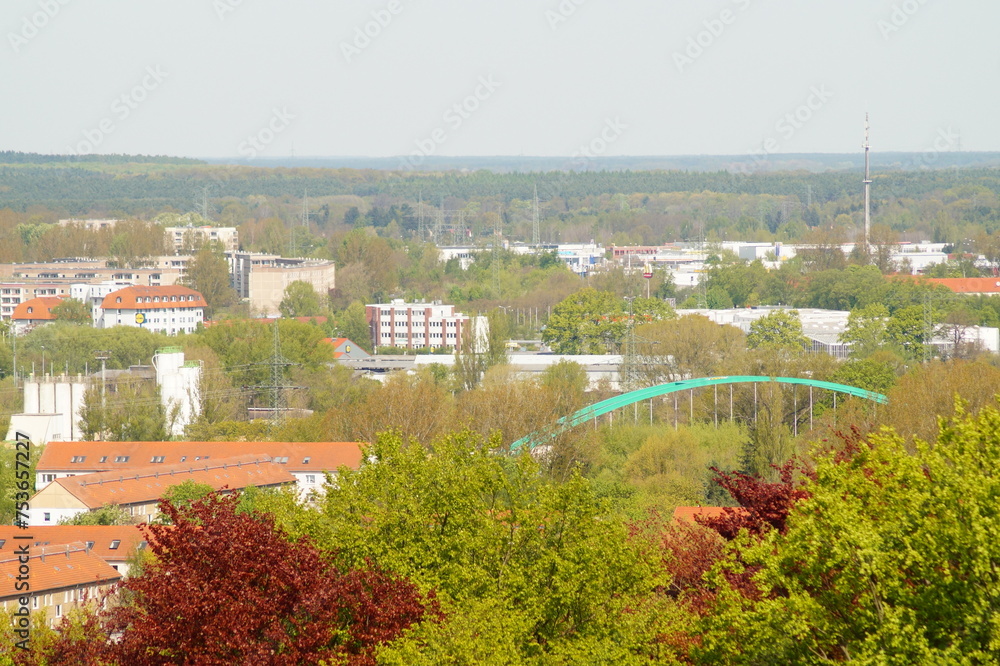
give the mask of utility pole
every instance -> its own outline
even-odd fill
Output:
[[[12,357],[14,380],[14,388],[16,389],[18,385],[17,358],[17,346],[16,348],[17,332],[13,320],[10,323],[10,328],[12,339],[12,351],[13,359]]]
[[[636,356],[633,311],[633,306],[634,296],[626,296],[625,299],[628,303],[628,314],[626,334],[622,351],[622,370],[620,380],[623,392],[628,392],[637,388],[638,381],[638,365]]]
[[[620,385],[623,392],[633,391],[639,388],[642,381],[640,374],[640,366],[649,364],[649,358],[640,358],[638,344],[642,343],[651,347],[646,355],[652,355],[651,345],[659,345],[659,341],[653,340],[636,335],[633,302],[636,296],[628,296],[624,298],[628,303],[628,314],[626,334],[623,341],[622,360],[619,372]]]
[[[106,414],[106,361],[111,355],[110,351],[106,350],[99,350],[94,352],[96,358],[101,361],[101,380],[102,384],[101,389],[101,436],[103,437]]]

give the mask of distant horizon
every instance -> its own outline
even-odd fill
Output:
[[[746,154],[608,155],[587,157],[579,155],[554,156],[536,155],[436,155],[414,160],[412,156],[309,155],[261,156],[251,159],[229,156],[158,155],[114,153],[97,153],[81,155],[30,153],[15,152],[26,159],[11,159],[11,164],[105,164],[146,163],[178,166],[198,164],[219,167],[350,169],[397,172],[466,171],[486,170],[504,173],[614,171],[653,171],[728,172],[741,175],[768,173],[803,172],[819,173],[857,170],[863,168],[864,152],[802,152]],[[1000,168],[1000,151],[933,150],[920,152],[900,151],[871,152],[871,163],[876,175],[881,171],[917,171],[951,169]]]

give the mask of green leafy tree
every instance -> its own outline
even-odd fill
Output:
[[[802,328],[797,311],[780,310],[775,310],[751,323],[747,338],[747,345],[752,349],[802,350],[804,346],[808,344],[808,340],[802,333]]]
[[[193,503],[210,495],[214,490],[211,485],[189,479],[179,484],[170,486],[165,490],[162,498],[172,506],[182,511],[188,510]],[[161,513],[156,521],[161,524],[168,524],[168,515]]]
[[[507,315],[498,310],[493,310],[485,318],[472,321],[463,329],[463,337],[460,347],[456,350],[454,367],[458,383],[467,390],[475,388],[490,368],[507,363],[507,353],[506,344],[509,339],[509,321]]]
[[[852,359],[841,365],[831,377],[831,381],[861,388],[886,395],[897,382],[897,373],[902,365],[902,359],[887,351],[883,351],[863,359]]]
[[[103,439],[110,441],[162,441],[168,439],[168,419],[177,418],[176,410],[168,415],[159,398],[159,389],[152,382],[134,379],[121,379],[107,384],[106,396],[102,399],[102,385],[93,385],[85,394],[80,419],[80,425],[85,440]]]
[[[558,363],[548,366],[542,374],[541,383],[547,389],[555,393],[557,409],[561,415],[570,414],[583,406],[586,400],[585,393],[588,387],[588,376],[584,367],[575,362],[562,359]]]
[[[357,345],[371,353],[372,347],[370,327],[367,321],[365,307],[362,303],[355,301],[335,316],[336,334],[340,337],[348,338]]]
[[[327,335],[323,328],[310,322],[282,319],[270,324],[244,319],[227,319],[207,328],[199,334],[199,339],[216,354],[221,365],[226,368],[232,368],[229,374],[234,383],[241,386],[263,384],[270,378],[270,368],[264,363],[274,354],[274,325],[278,328],[281,354],[293,363],[300,364],[304,369],[314,370],[333,360],[333,348],[321,342]],[[291,375],[291,369],[287,368],[285,376]]]
[[[51,309],[51,314],[59,321],[83,325],[90,325],[92,321],[92,314],[90,308],[83,302],[77,299],[67,298]]]
[[[438,591],[448,618],[443,629],[424,624],[384,657],[391,663],[445,663],[493,653],[497,663],[548,660],[568,664],[588,654],[603,654],[616,663],[635,661],[638,655],[648,656],[658,617],[640,599],[655,583],[652,570],[629,544],[623,524],[608,517],[586,480],[577,475],[561,485],[546,480],[530,454],[509,458],[492,453],[499,441],[484,441],[467,433],[440,438],[426,448],[391,434],[380,435],[359,471],[340,470],[336,486],[329,486],[319,512],[284,524],[292,537],[307,531],[344,567],[369,562]]]
[[[106,504],[96,510],[83,512],[62,520],[58,523],[61,525],[131,525],[136,524],[135,518],[126,510],[115,504]]]
[[[903,351],[904,355],[910,359],[923,359],[926,350],[925,345],[929,343],[927,324],[923,307],[919,305],[914,305],[896,310],[890,318],[886,326],[886,337],[889,342]]]
[[[720,325],[701,315],[688,315],[675,319],[660,321],[639,326],[636,333],[638,339],[637,350],[642,361],[639,371],[646,385],[654,385],[686,378],[712,376],[723,361],[737,355],[746,345],[745,336],[737,327]]]
[[[558,354],[599,354],[618,349],[628,328],[630,311],[627,302],[608,291],[599,291],[588,287],[568,297],[555,306],[545,328],[542,338]],[[632,304],[631,312],[635,322],[645,323],[675,317],[673,310],[664,302],[658,299],[636,298]]]
[[[713,579],[724,589],[719,605],[704,620],[701,646],[694,651],[697,663],[832,663],[836,662],[921,664],[994,663],[1000,658],[1000,630],[993,620],[996,610],[996,571],[1000,563],[1000,542],[991,537],[1000,517],[995,499],[1000,488],[1000,410],[989,406],[973,417],[957,406],[955,420],[944,427],[933,444],[918,440],[913,447],[893,431],[847,440],[846,449],[820,457],[813,480],[804,487],[809,496],[793,506],[784,534],[772,530],[758,543],[737,539],[734,551],[742,564],[732,559],[716,572],[750,566],[757,591],[748,596],[731,587],[720,574]]]
[[[213,316],[217,311],[234,305],[238,300],[238,296],[231,284],[228,264],[219,247],[214,247],[210,244],[205,246],[195,254],[189,263],[183,279],[183,283],[202,294],[208,306],[206,313],[206,318]]]
[[[25,478],[18,479],[18,470],[24,475],[23,456],[21,460],[22,465],[19,469],[17,462],[17,452],[13,444],[0,444],[0,520],[7,524],[11,524],[15,517],[16,501],[25,501],[25,496],[18,497],[18,493],[28,493],[29,496],[34,493],[35,468],[44,448],[32,444],[30,451],[27,479],[29,486],[26,490],[18,487],[19,482],[23,482]]]
[[[620,340],[625,331],[624,302],[612,293],[586,288],[568,297],[554,307],[546,325],[542,338],[544,343],[550,346],[557,354],[569,354],[606,353],[610,347]]]
[[[281,315],[285,317],[307,317],[321,315],[326,309],[312,284],[304,281],[297,280],[290,283],[285,289],[279,308]]]
[[[707,305],[711,309],[724,309],[733,308],[734,304],[732,299],[722,286],[717,285],[712,287],[707,291],[706,298]]]
[[[873,303],[865,307],[854,310],[849,314],[846,329],[839,336],[840,342],[851,345],[850,353],[853,358],[865,358],[883,347],[887,341],[887,330],[890,314],[887,307],[880,303]]]

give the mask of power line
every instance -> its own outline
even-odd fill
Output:
[[[272,416],[272,423],[279,426],[287,408],[286,391],[306,388],[301,386],[287,385],[283,383],[284,368],[296,365],[281,354],[279,327],[277,318],[273,325],[273,354],[268,360],[257,365],[270,367],[270,383],[244,387],[256,391],[264,392],[269,398]]]

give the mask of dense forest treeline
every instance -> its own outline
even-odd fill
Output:
[[[505,204],[515,199],[531,200],[536,185],[542,200],[562,199],[568,202],[601,195],[697,192],[795,197],[803,205],[826,202],[860,193],[860,176],[854,171],[758,173],[674,171],[561,171],[526,173],[389,171],[307,168],[268,168],[234,165],[207,165],[179,158],[149,158],[145,160],[128,157],[83,165],[54,160],[5,158],[0,153],[0,204],[22,211],[33,205],[50,206],[75,216],[96,209],[119,210],[132,214],[158,207],[187,208],[208,186],[210,198],[298,197],[305,191],[316,197],[343,195],[391,197],[413,203],[422,196],[425,202],[435,202],[443,196],[466,200],[496,198]],[[875,174],[875,199],[917,198],[961,184],[980,186],[994,193],[1000,191],[1000,176],[995,169],[889,171]],[[121,168],[134,163],[134,169]],[[160,164],[162,169],[148,168]]]

